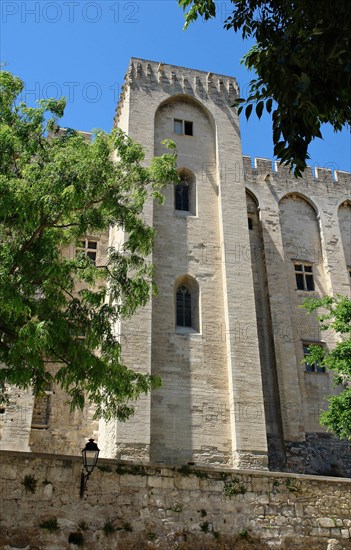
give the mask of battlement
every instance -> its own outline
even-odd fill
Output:
[[[136,58],[131,58],[117,107],[116,112],[115,122],[118,122],[120,111],[124,102],[127,89],[141,89],[146,91],[157,90],[165,90],[169,95],[184,94],[192,96],[201,101],[206,101],[210,99],[216,103],[232,105],[234,101],[239,95],[239,87],[235,78],[228,76],[215,73],[196,70],[170,64]]]
[[[252,158],[249,156],[243,156],[244,171],[245,175],[248,179],[252,178],[256,179],[258,175],[263,175],[267,177],[272,175],[288,177],[295,179],[294,176],[287,166],[283,165],[280,165],[278,161],[273,161],[270,159],[256,157]],[[335,185],[336,183],[351,184],[351,173],[349,172],[323,167],[314,167],[308,166],[303,175],[303,180],[310,182],[316,182]]]

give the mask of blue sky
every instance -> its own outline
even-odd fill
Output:
[[[28,102],[44,97],[68,96],[68,102],[62,125],[88,131],[95,128],[111,129],[116,104],[130,57],[139,57],[229,75],[235,76],[243,93],[252,76],[240,63],[240,59],[249,48],[250,44],[242,41],[239,35],[223,30],[223,22],[230,9],[230,2],[217,2],[218,19],[206,23],[199,21],[183,31],[183,14],[175,0],[96,0],[24,1],[0,0],[1,18],[0,59],[7,63],[6,68],[22,78],[25,82],[24,99]],[[328,126],[322,131],[324,139],[315,141],[310,149],[310,165],[351,171],[351,140],[349,130],[336,134]],[[273,158],[273,151],[270,117],[266,115],[259,122],[254,115],[248,122],[241,116],[241,126],[243,154],[261,157]]]

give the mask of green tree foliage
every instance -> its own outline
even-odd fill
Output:
[[[241,31],[243,38],[253,37],[256,42],[243,59],[245,65],[256,72],[257,78],[251,81],[248,97],[237,100],[240,112],[245,105],[245,114],[248,119],[255,106],[256,115],[261,116],[265,107],[272,117],[274,153],[281,162],[293,168],[296,176],[300,176],[306,165],[309,144],[315,138],[321,138],[321,124],[330,123],[337,132],[351,122],[351,11],[349,1],[309,0],[232,0],[233,12],[225,21],[224,28],[228,30]],[[216,4],[214,0],[177,0],[180,6],[187,10],[185,28],[200,15],[206,20],[216,16]]]
[[[331,370],[335,372],[335,384],[343,389],[339,394],[328,398],[329,406],[327,410],[321,414],[321,424],[325,426],[331,431],[335,433],[339,438],[351,440],[351,300],[344,296],[338,296],[335,298],[329,297],[307,300],[303,306],[310,312],[311,312],[323,307],[324,313],[318,317],[321,330],[331,330],[340,335],[340,340],[337,344],[334,349],[326,350],[322,347],[313,345],[309,346],[310,355],[305,358],[305,362],[312,365],[317,362],[327,370]]]
[[[134,372],[124,365],[119,341],[113,327],[120,318],[132,315],[138,306],[146,305],[152,291],[152,265],[145,259],[152,249],[154,230],[143,221],[142,209],[149,194],[160,200],[162,188],[176,179],[176,158],[173,150],[153,160],[148,168],[143,165],[144,155],[142,147],[131,140],[120,130],[113,130],[111,134],[96,130],[90,143],[77,132],[59,130],[58,119],[64,114],[65,100],[41,100],[34,109],[18,101],[24,83],[8,72],[1,72],[0,79],[0,339],[0,385],[13,384],[21,388],[33,387],[35,393],[40,394],[50,382],[58,383],[69,395],[72,407],[83,407],[85,398],[96,405],[96,417],[125,419],[133,413],[133,403],[140,394],[160,385],[159,377]],[[70,245],[76,246],[84,236],[104,232],[114,224],[126,231],[127,239],[122,249],[109,248],[106,265],[96,265],[82,253],[72,259],[64,256],[61,250]],[[118,160],[112,161],[114,151]]]

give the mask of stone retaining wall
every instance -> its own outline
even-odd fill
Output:
[[[258,550],[271,548],[315,550],[351,550],[351,479],[318,477],[271,472],[201,469],[194,467],[173,468],[156,465],[137,465],[101,459],[90,479],[83,499],[79,498],[81,467],[80,457],[8,452],[2,452],[0,472],[2,497],[0,543],[0,549],[54,550],[71,549],[79,547],[102,550],[160,549],[207,550],[215,549]]]

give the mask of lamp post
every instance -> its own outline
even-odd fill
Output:
[[[88,479],[90,475],[96,466],[100,450],[97,445],[94,441],[94,439],[89,439],[85,447],[82,451],[82,458],[84,470],[81,475],[80,494],[80,498],[83,498],[84,494],[87,484]]]

